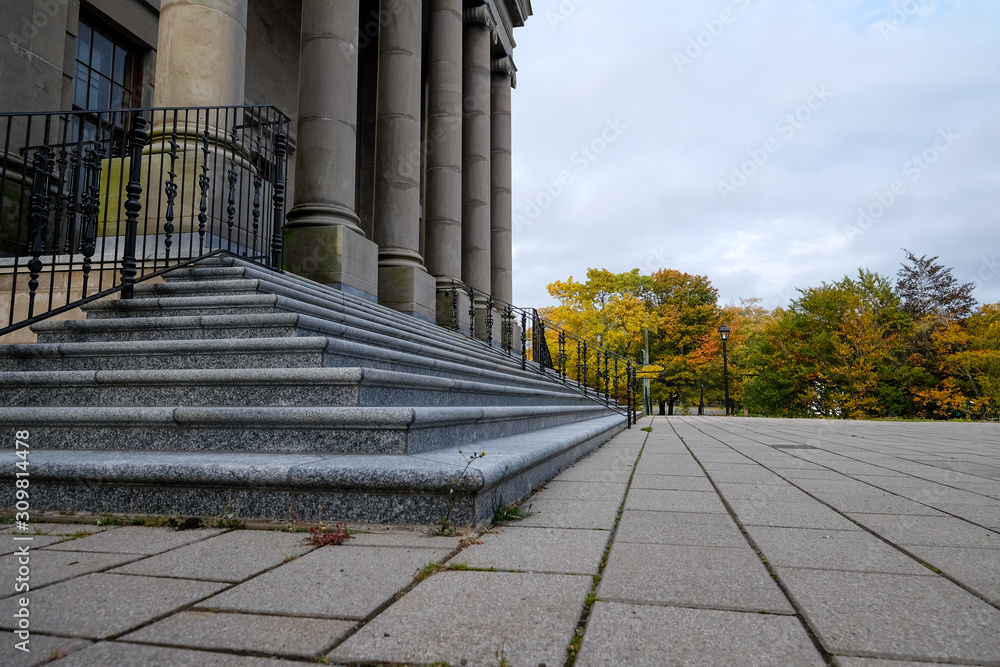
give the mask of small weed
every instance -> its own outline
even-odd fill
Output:
[[[283,564],[288,563],[294,560],[299,556],[295,555],[286,555],[283,560]]]
[[[492,520],[493,524],[497,524],[508,521],[514,521],[523,519],[527,517],[527,513],[522,510],[513,503],[509,504],[504,504],[502,500],[494,508],[493,518]]]
[[[652,425],[641,429],[643,431],[648,433],[653,431]]]
[[[504,637],[501,642],[496,651],[495,650],[495,655],[498,661],[498,667],[509,667],[509,662],[506,656],[505,649],[505,644],[506,638]]]
[[[478,452],[474,452],[470,455],[466,455],[461,449],[458,453],[465,458],[467,462],[460,475],[452,479],[452,486],[449,490],[449,503],[445,514],[440,518],[440,528],[436,531],[438,535],[447,536],[453,536],[457,533],[451,519],[451,515],[457,502],[459,494],[465,490],[468,482],[468,472],[473,462],[486,456],[486,451]]]
[[[208,525],[213,528],[220,528],[232,530],[242,530],[246,528],[245,522],[235,517],[229,515],[225,515],[211,521]]]
[[[320,524],[308,528],[309,536],[304,538],[302,542],[304,544],[319,547],[330,545],[342,545],[346,540],[351,538],[350,532],[347,528],[345,522],[338,522],[332,531],[325,527],[322,522]]]
[[[449,567],[440,563],[433,562],[429,563],[419,570],[416,576],[417,581],[423,582],[433,574],[449,569]]]
[[[125,517],[120,517],[110,514],[106,514],[98,519],[97,524],[99,526],[113,526],[130,525],[131,522]]]

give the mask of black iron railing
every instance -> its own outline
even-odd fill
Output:
[[[0,335],[115,292],[131,299],[134,283],[210,254],[225,251],[275,269],[281,267],[289,118],[272,106],[241,106],[201,108],[151,108],[0,115]]]
[[[486,293],[453,281],[449,286],[438,287],[450,299],[452,329],[484,344],[509,358],[519,358],[522,370],[535,370],[627,417],[629,428],[637,422],[637,365],[629,359],[581,337],[541,317],[536,309],[517,307],[496,299]],[[460,295],[468,300],[467,314],[461,304]]]

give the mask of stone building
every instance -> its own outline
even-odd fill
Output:
[[[0,7],[0,87],[0,112],[147,107],[196,107],[272,104],[290,117],[289,201],[284,241],[284,264],[289,271],[427,320],[452,321],[452,304],[444,297],[436,316],[436,286],[458,283],[504,302],[511,302],[511,90],[515,84],[514,32],[532,13],[530,0],[5,0]],[[477,320],[482,316],[486,296],[476,296]]]

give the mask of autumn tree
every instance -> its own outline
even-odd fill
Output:
[[[974,283],[960,284],[952,274],[952,270],[937,262],[938,256],[929,258],[925,255],[918,258],[911,251],[904,249],[906,259],[897,274],[896,291],[901,301],[902,308],[916,320],[928,315],[933,315],[942,320],[954,318],[963,319],[969,316],[975,308],[976,302],[972,295]]]
[[[704,369],[720,353],[716,330],[719,324],[718,293],[707,277],[685,273],[671,269],[663,269],[651,275],[648,302],[654,316],[656,336],[651,339],[650,360],[665,367],[664,373],[651,384],[653,399],[660,404],[661,412],[666,405],[670,414],[684,391],[695,387]]]
[[[748,349],[748,362],[756,374],[747,387],[747,402],[754,411],[799,416],[816,415],[861,418],[883,416],[901,408],[909,399],[901,385],[900,373],[904,336],[912,323],[902,309],[890,279],[862,269],[854,279],[847,277],[840,281],[802,290],[785,311],[781,309]]]

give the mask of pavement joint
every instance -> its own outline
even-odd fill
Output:
[[[813,645],[824,661],[831,667],[835,667],[834,656],[824,646],[815,630],[807,621],[805,615],[773,567],[744,526],[740,522],[738,516],[707,470],[676,428],[671,424],[672,430],[683,443],[691,455],[703,469],[733,521],[735,522],[749,545],[758,556],[770,575],[787,599],[789,603],[795,611],[795,616],[801,624]]]
[[[922,558],[906,548],[906,545],[901,545],[892,541],[878,532],[866,526],[847,513],[843,512],[830,503],[798,485],[793,481],[782,477],[785,481],[799,489],[808,495],[814,500],[840,515],[847,520],[852,522],[862,530],[875,537],[892,548],[912,559],[918,564],[929,569],[943,578],[949,581],[988,604],[1000,610],[1000,605],[988,598],[978,591],[967,585],[959,579],[948,574],[930,565]],[[983,530],[992,530],[989,528],[975,523],[966,519],[953,515],[949,515],[955,518],[961,520]],[[765,464],[758,461],[753,461],[758,465],[772,472],[777,473]],[[728,509],[732,509],[721,490],[719,494]],[[897,519],[901,519],[905,523],[907,522],[906,515],[897,515]],[[887,491],[897,497],[904,498],[906,497]],[[938,484],[932,480],[923,480]],[[829,469],[835,472],[839,472],[831,468]],[[766,444],[759,441],[758,444]],[[931,507],[929,504],[924,506]],[[754,460],[748,456],[751,461]]]

